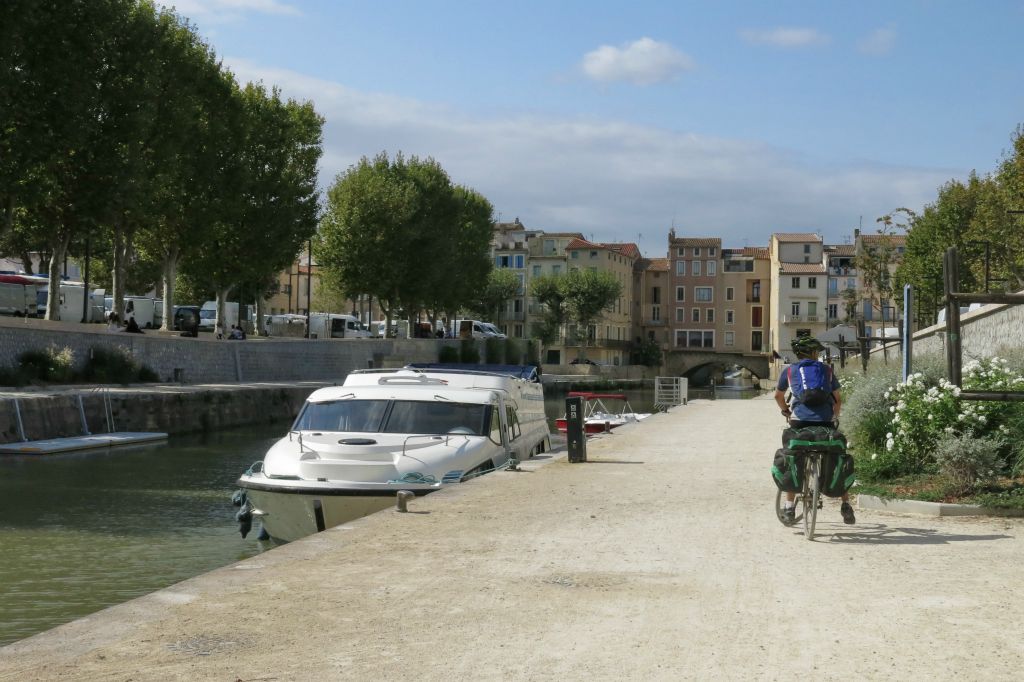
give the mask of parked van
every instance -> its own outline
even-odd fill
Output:
[[[37,285],[33,280],[17,275],[0,275],[0,313],[22,317],[35,317],[37,313]]]
[[[452,335],[456,338],[466,339],[471,338],[477,339],[490,338],[505,338],[505,336],[492,324],[475,320],[456,320],[452,327]]]
[[[125,323],[130,319],[134,317],[137,325],[141,328],[147,329],[151,329],[157,326],[155,322],[156,317],[155,312],[156,307],[154,298],[139,296],[124,296],[124,310],[120,320]]]
[[[365,330],[359,320],[351,315],[328,313],[312,313],[309,318],[309,332],[310,338],[326,339],[335,338],[369,338],[371,335],[369,331]]]
[[[79,322],[83,319],[85,300],[85,288],[81,282],[60,282],[58,301],[59,306],[57,319],[64,321]],[[43,282],[36,287],[36,313],[38,317],[45,317],[47,312],[49,284],[45,278],[33,278],[34,280]],[[90,309],[87,321],[97,320],[102,318],[100,298],[93,291],[90,295]]]
[[[217,306],[216,301],[207,301],[201,306],[200,313],[199,327],[200,331],[212,331],[216,328]],[[236,302],[225,302],[224,307],[224,319],[221,324],[222,330],[229,330],[231,326],[238,324],[238,318],[239,304]]]

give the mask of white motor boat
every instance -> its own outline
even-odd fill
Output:
[[[585,391],[570,391],[567,397],[582,397],[585,403],[584,412],[584,430],[586,434],[604,433],[623,425],[636,422],[649,417],[651,413],[638,413],[633,411],[625,394],[601,393]],[[563,416],[555,420],[557,430],[564,433],[567,431],[567,418]],[[620,401],[621,407],[618,411],[611,410],[605,405],[604,400]]]
[[[349,374],[342,386],[319,389],[310,395],[289,432],[237,481],[243,493],[235,502],[243,507],[238,516],[245,534],[253,518],[260,520],[267,535],[279,541],[290,541],[345,522],[392,504],[398,491],[410,491],[420,496],[530,457],[549,448],[550,439],[544,413],[543,392],[534,367],[508,366],[468,366],[480,369],[454,369],[449,366],[430,365],[392,370],[358,370]]]

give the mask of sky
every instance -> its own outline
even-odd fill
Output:
[[[326,121],[320,178],[323,191],[359,159],[383,152],[437,159],[455,183],[476,189],[493,203],[496,221],[520,220],[527,229],[581,233],[596,242],[635,242],[646,257],[665,257],[671,227],[678,236],[722,237],[724,247],[766,245],[772,232],[819,232],[827,243],[850,243],[854,227],[874,232],[877,218],[901,206],[920,212],[947,181],[994,171],[1024,118],[1024,0],[943,1],[935,0],[788,1],[520,0],[509,3],[474,0],[179,0],[166,4],[188,19],[238,79],[279,87],[285,97],[311,101]]]

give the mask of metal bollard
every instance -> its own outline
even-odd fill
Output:
[[[415,497],[415,493],[411,491],[401,490],[396,493],[397,503],[397,511],[404,513],[408,511],[407,506],[408,502]]]
[[[580,395],[566,398],[566,427],[568,458],[569,463],[579,463],[587,461],[586,448],[586,435],[584,415],[584,400]]]

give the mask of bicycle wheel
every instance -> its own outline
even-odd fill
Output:
[[[778,520],[785,526],[789,527],[794,525],[799,522],[803,518],[802,509],[799,504],[801,494],[797,492],[797,498],[794,504],[797,505],[796,513],[793,522],[787,522],[783,515],[783,509],[782,502],[784,498],[784,493],[778,489],[775,502],[775,509]]]
[[[805,537],[809,540],[813,540],[820,495],[819,475],[820,467],[820,455],[815,454],[807,457],[806,462],[803,498],[803,516]]]

